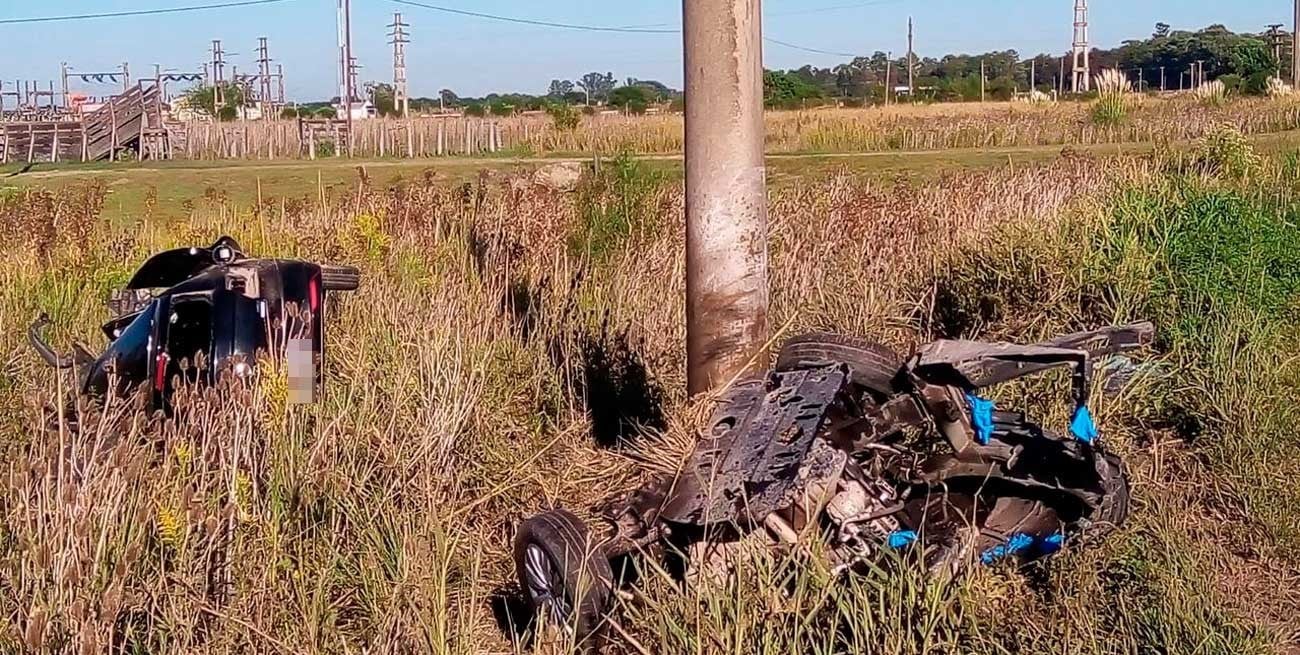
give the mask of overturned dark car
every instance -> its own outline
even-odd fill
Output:
[[[328,291],[353,291],[359,287],[360,273],[353,267],[320,265],[303,261],[247,258],[233,239],[224,236],[208,247],[179,248],[151,256],[108,304],[113,317],[101,327],[110,344],[97,357],[78,343],[69,355],[59,356],[39,334],[49,321],[44,315],[30,327],[29,338],[40,356],[53,367],[77,369],[80,393],[90,397],[125,396],[147,383],[154,408],[165,408],[178,380],[209,385],[224,371],[243,376],[251,372],[259,352],[286,353],[302,369],[310,369],[312,388],[319,384],[324,355],[325,315]]]
[[[726,568],[726,551],[755,537],[779,548],[797,548],[815,538],[838,575],[877,564],[888,551],[914,551],[930,571],[956,574],[971,564],[1003,562],[1026,564],[1050,555],[1069,543],[1106,534],[1128,517],[1129,487],[1121,461],[1101,447],[1088,403],[1094,365],[1100,360],[1149,344],[1154,328],[1146,323],[1070,335],[1034,345],[939,340],[906,357],[879,344],[838,335],[816,334],[791,339],[779,352],[774,371],[740,380],[723,393],[692,454],[674,477],[655,480],[593,508],[600,520],[591,527],[568,510],[556,509],[524,520],[517,531],[513,552],[521,587],[536,616],[583,644],[602,631],[617,587],[633,577],[626,564],[650,556],[685,578]],[[1050,431],[1020,413],[998,410],[980,390],[1057,368],[1070,370],[1072,413],[1067,436]]]

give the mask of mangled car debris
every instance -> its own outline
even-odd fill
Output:
[[[1151,340],[1152,325],[1139,324],[1065,336],[1033,346],[941,340],[906,358],[878,344],[836,335],[811,335],[790,340],[780,352],[773,372],[739,381],[722,395],[699,443],[675,478],[656,480],[595,507],[601,525],[591,527],[562,508],[528,518],[519,527],[514,547],[517,575],[534,611],[581,642],[601,630],[617,584],[611,562],[632,556],[674,558],[688,569],[709,567],[709,556],[746,537],[792,546],[811,533],[820,536],[836,573],[848,573],[877,561],[889,550],[918,549],[929,569],[957,572],[967,562],[1033,562],[1084,536],[1102,536],[1128,517],[1129,488],[1120,460],[1102,449],[1088,406],[1091,370],[1098,360],[1139,348]],[[1020,413],[1001,411],[980,395],[983,389],[1060,367],[1071,370],[1073,413],[1068,436],[1045,429]]]
[[[80,393],[98,399],[112,394],[123,396],[148,383],[154,408],[165,408],[177,380],[210,384],[225,370],[241,376],[251,373],[258,351],[285,353],[309,367],[309,384],[320,384],[320,366],[324,353],[324,318],[328,291],[353,291],[359,287],[360,273],[353,267],[320,265],[302,261],[247,258],[233,239],[224,236],[208,247],[181,248],[158,253],[147,260],[109,304],[113,317],[101,327],[110,344],[96,357],[78,343],[70,355],[60,356],[39,336],[49,319],[41,316],[28,331],[33,346],[45,361],[55,367],[77,369]]]

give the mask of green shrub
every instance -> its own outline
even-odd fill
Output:
[[[1110,93],[1099,96],[1093,106],[1091,112],[1092,119],[1095,124],[1105,127],[1113,127],[1122,124],[1128,115],[1128,101],[1124,94],[1116,93]]]
[[[657,224],[656,207],[653,202],[655,191],[662,181],[662,175],[635,158],[630,152],[624,151],[609,165],[598,170],[583,183],[579,190],[580,223],[569,236],[568,243],[571,253],[579,256],[586,255],[594,261],[602,261],[630,240],[646,238],[654,233]]]
[[[1202,167],[1208,172],[1235,179],[1245,179],[1258,170],[1261,160],[1246,137],[1235,128],[1229,125],[1223,125],[1204,138],[1198,150],[1198,160]]]
[[[547,112],[551,118],[554,126],[558,129],[564,131],[573,131],[581,124],[581,114],[571,106],[566,104],[554,104],[547,107]]]

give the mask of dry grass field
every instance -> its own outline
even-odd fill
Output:
[[[891,106],[857,109],[827,109],[767,112],[769,153],[901,152],[927,150],[1173,142],[1202,138],[1224,123],[1246,134],[1264,134],[1300,129],[1300,104],[1290,99],[1243,99],[1211,104],[1186,95],[1160,98],[1132,95],[1123,121],[1098,120],[1090,103],[981,103]],[[421,157],[493,154],[500,156],[572,156],[631,151],[640,154],[670,154],[683,152],[683,117],[679,115],[638,116],[604,115],[584,117],[574,129],[560,129],[549,116],[539,115],[498,118],[417,118],[410,120],[368,120],[357,123],[354,144],[357,157]],[[213,124],[194,123],[189,127],[185,146],[177,152],[184,159],[271,159],[308,156],[299,147],[296,121]],[[331,144],[318,148],[320,158],[341,152]]]
[[[451,178],[404,171],[272,194],[193,192],[182,216],[143,197],[135,210],[103,220],[108,187],[102,176],[0,189],[0,462],[0,652],[173,652],[448,653],[567,652],[564,644],[535,644],[521,630],[509,548],[519,518],[555,504],[577,509],[680,461],[701,405],[684,397],[683,188],[672,172],[623,156],[606,162],[569,195],[518,182],[523,174]],[[1148,318],[1159,327],[1158,345],[1132,390],[1096,408],[1107,446],[1125,457],[1136,489],[1134,519],[1103,544],[1070,552],[1026,573],[992,567],[951,585],[926,580],[902,559],[864,577],[832,581],[821,563],[757,555],[724,585],[683,590],[659,578],[645,581],[641,598],[620,603],[613,653],[1275,653],[1300,648],[1300,442],[1294,389],[1300,378],[1294,327],[1300,296],[1300,156],[1258,152],[1234,131],[1177,127],[1196,147],[1101,159],[1084,152],[912,178],[820,166],[770,192],[773,323],[783,336],[816,327],[875,337],[904,349],[937,336],[1034,339],[1065,330]],[[285,407],[285,378],[268,368],[253,383],[183,396],[174,421],[144,415],[126,398],[83,410],[75,436],[50,413],[73,382],[42,367],[25,342],[25,326],[42,311],[54,317],[54,341],[99,343],[105,300],[149,253],[230,233],[251,253],[355,264],[366,272],[362,290],[331,305],[327,394],[317,406]],[[792,113],[780,147],[820,149],[801,125],[819,117]],[[876,138],[845,129],[842,147]],[[1016,402],[1044,405],[1043,395],[1021,390]],[[1020,129],[998,140],[1047,140]],[[965,138],[958,126],[933,142]],[[672,151],[669,136],[646,151]]]

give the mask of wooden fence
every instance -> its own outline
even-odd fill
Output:
[[[371,119],[354,121],[351,146],[356,157],[421,157],[479,155],[501,152],[527,134],[530,129],[527,119],[423,118],[408,119]],[[345,121],[319,121],[276,120],[226,123],[190,123],[175,129],[184,130],[183,147],[176,151],[176,156],[191,159],[240,159],[319,158],[347,155],[348,134]]]

